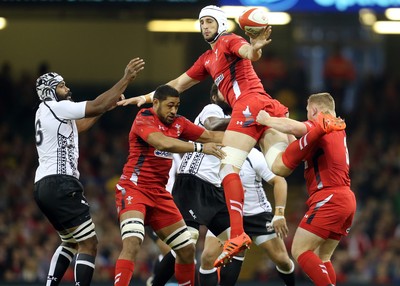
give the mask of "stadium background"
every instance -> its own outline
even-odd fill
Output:
[[[0,285],[43,285],[52,253],[58,243],[58,238],[32,201],[33,177],[37,163],[33,126],[35,107],[38,101],[33,87],[37,76],[46,71],[55,71],[63,75],[76,100],[92,99],[119,79],[128,60],[137,56],[146,59],[146,68],[126,91],[126,96],[133,96],[150,90],[182,73],[208,46],[198,33],[153,33],[146,31],[146,21],[156,18],[167,19],[196,18],[201,7],[215,2],[200,1],[151,2],[96,1],[0,1],[0,16],[8,20],[8,26],[0,34]],[[335,11],[297,10],[290,13],[292,20],[287,26],[273,26],[272,44],[264,49],[264,58],[255,65],[268,92],[289,106],[292,118],[305,119],[305,101],[309,93],[326,90],[332,92],[339,102],[338,114],[346,119],[351,166],[352,187],[358,199],[358,211],[350,236],[342,241],[333,258],[338,277],[338,285],[400,285],[400,141],[398,129],[400,104],[399,57],[400,37],[396,35],[380,35],[360,24],[358,9],[347,11]],[[130,126],[138,109],[134,106],[116,109],[104,115],[90,131],[80,136],[80,170],[99,236],[99,247],[94,284],[99,286],[112,284],[114,263],[121,246],[114,205],[113,188],[127,156],[127,138]],[[280,285],[276,272],[267,257],[252,246],[243,268],[239,285],[255,285],[261,283]],[[331,90],[323,75],[323,68],[333,49],[339,43],[344,55],[354,67],[356,76],[346,84],[344,90]],[[302,167],[288,178],[289,188],[287,218],[291,233],[286,242],[289,250],[295,228],[303,213],[307,197],[302,176]],[[192,120],[208,101],[211,81],[207,80],[183,94],[180,112]],[[158,251],[150,239],[146,239],[139,257],[132,285],[142,285],[150,274],[153,261]],[[298,269],[298,285],[312,285]],[[383,9],[376,9],[377,18],[384,19]],[[73,274],[70,270],[64,278],[71,283]],[[201,239],[198,252],[203,248]],[[267,193],[272,201],[272,191]]]

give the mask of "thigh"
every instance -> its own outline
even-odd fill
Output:
[[[223,190],[193,175],[185,174],[179,174],[176,179],[172,192],[172,195],[176,204],[180,211],[187,225],[197,228],[201,225],[205,225],[208,226],[213,223],[216,217],[221,211],[222,209],[226,209],[226,205]]]
[[[252,136],[245,133],[244,134],[244,130],[237,130],[229,129],[225,131],[222,144],[226,146],[228,146],[239,149],[246,152],[250,152],[250,150],[254,147],[257,142],[257,139],[253,138]]]
[[[325,240],[322,238],[311,232],[300,227],[298,227],[295,233],[292,244],[292,254],[297,261],[298,256],[306,251],[315,251]]]
[[[166,228],[177,223],[185,225],[183,218],[179,210],[174,201],[172,195],[168,191],[164,190],[160,190],[155,201],[155,205],[147,210],[147,214],[146,216],[145,223],[149,224],[156,232],[161,229]]]
[[[285,260],[289,259],[289,256],[285,245],[283,240],[275,236],[275,237],[259,245],[259,247],[263,249],[267,254],[270,259],[276,264],[279,262],[285,261]]]
[[[339,243],[339,240],[332,239],[328,239],[322,243],[319,247],[318,250],[318,254],[322,261],[325,262],[330,260],[335,250]]]
[[[270,227],[273,216],[272,212],[263,212],[256,215],[248,216],[244,216],[243,221],[244,229],[246,233],[250,236],[255,244],[259,245],[267,241],[276,237],[275,231],[273,227]]]
[[[69,229],[74,228],[91,219],[89,211],[89,204],[84,196],[82,184],[75,177],[64,175],[55,175],[46,177],[39,181],[35,185],[34,198],[42,212],[48,219],[57,231],[61,232]]]

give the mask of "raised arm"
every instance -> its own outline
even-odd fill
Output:
[[[250,38],[250,44],[246,44],[242,46],[239,50],[239,53],[242,58],[248,59],[252,61],[256,61],[260,59],[262,54],[262,48],[267,45],[271,43],[272,40],[270,39],[269,38],[272,32],[272,30],[271,26],[267,26],[264,31],[263,31],[255,37],[251,38],[250,34],[246,33]]]

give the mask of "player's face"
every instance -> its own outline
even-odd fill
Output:
[[[201,32],[203,36],[205,41],[214,40],[217,35],[218,28],[218,24],[217,22],[213,17],[205,16],[200,19],[200,24]]]
[[[178,97],[168,97],[163,101],[159,101],[155,102],[154,108],[156,112],[157,115],[162,122],[167,125],[172,124],[176,117],[180,103],[180,98]]]
[[[64,100],[72,100],[72,93],[68,87],[66,86],[64,81],[63,81],[59,83],[56,88],[56,94],[57,96],[59,101]]]

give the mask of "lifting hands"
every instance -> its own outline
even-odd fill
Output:
[[[259,34],[256,35],[250,34],[246,32],[246,35],[250,37],[250,43],[254,50],[262,49],[265,46],[271,43],[272,39],[270,39],[271,34],[272,32],[272,28],[271,26],[267,26],[266,28],[262,30]]]
[[[135,58],[130,61],[125,69],[125,78],[126,78],[130,81],[134,80],[140,71],[142,71],[144,68],[145,63],[143,59],[137,58]]]
[[[220,148],[224,146],[222,144],[214,143],[205,143],[202,148],[202,152],[206,154],[213,155],[221,160],[225,158],[226,154],[226,153]]]

